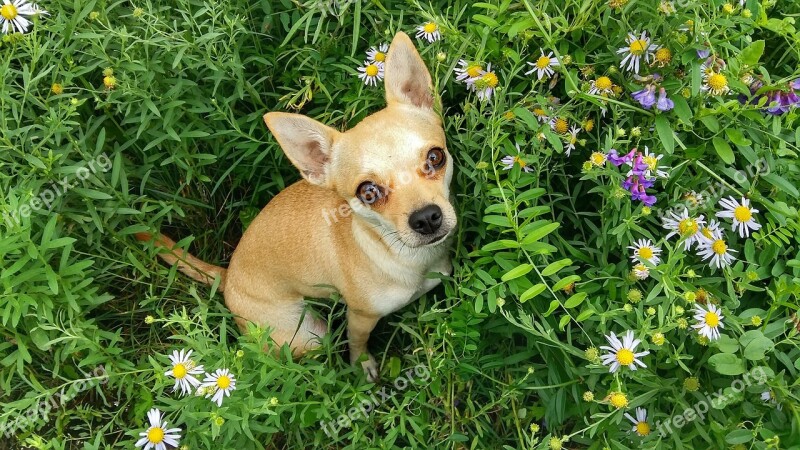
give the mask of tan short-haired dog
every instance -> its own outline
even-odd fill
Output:
[[[437,285],[439,280],[425,277],[428,272],[451,273],[447,243],[458,222],[450,198],[449,186],[454,166],[447,149],[440,117],[435,111],[431,76],[409,37],[401,32],[394,37],[385,64],[386,108],[367,117],[351,129],[343,133],[299,114],[269,113],[264,116],[265,122],[292,163],[299,169],[304,179],[283,190],[266,206],[246,230],[226,269],[203,262],[175,247],[175,242],[162,235],[156,238],[156,245],[168,249],[159,256],[192,278],[210,284],[219,276],[227,307],[235,314],[241,328],[249,321],[272,328],[271,338],[279,345],[288,343],[296,354],[314,347],[327,331],[327,323],[304,312],[304,298],[328,298],[337,291],[347,305],[348,333],[351,364],[366,352],[368,358],[362,364],[370,382],[378,377],[378,364],[367,351],[368,338],[379,319],[403,307]],[[151,240],[151,234],[140,233],[138,239]]]

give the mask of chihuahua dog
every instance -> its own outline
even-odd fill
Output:
[[[304,178],[282,191],[270,201],[246,230],[233,254],[228,269],[208,264],[177,248],[172,240],[160,234],[154,244],[164,250],[159,256],[192,278],[210,284],[219,278],[219,287],[240,328],[249,321],[272,329],[271,338],[279,347],[286,342],[297,355],[319,345],[320,338],[329,330],[326,322],[306,312],[304,298],[329,298],[337,292],[347,306],[347,328],[351,363],[356,363],[366,353],[362,366],[369,381],[377,380],[380,368],[367,349],[368,338],[379,319],[407,305],[437,285],[440,280],[426,277],[429,271],[449,275],[452,269],[448,253],[448,238],[453,234],[457,221],[449,190],[454,167],[446,146],[441,120],[434,108],[434,93],[430,74],[409,37],[400,31],[393,39],[385,63],[386,107],[367,117],[351,129],[343,133],[303,115],[273,112],[265,114],[264,121],[288,157]],[[152,240],[150,233],[139,233],[139,240]]]

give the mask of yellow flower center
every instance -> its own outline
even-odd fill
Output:
[[[117,82],[116,78],[113,76],[105,76],[103,80],[105,86],[110,89],[115,87]]]
[[[745,223],[751,220],[752,214],[749,208],[745,206],[737,206],[734,210],[734,216],[737,221]]]
[[[499,81],[498,78],[495,73],[491,72],[488,72],[482,76],[482,80],[485,84],[488,87],[493,88],[497,86]]]
[[[377,65],[373,64],[369,64],[365,69],[365,71],[366,75],[370,77],[374,77],[378,75],[379,71],[379,69]]]
[[[722,90],[728,86],[727,78],[723,75],[718,73],[713,73],[715,74],[709,76],[707,82],[708,86],[717,91]]]
[[[562,118],[558,118],[555,122],[554,128],[556,132],[560,134],[564,134],[568,132],[569,125],[567,121],[566,120]]]
[[[646,422],[640,422],[636,424],[636,430],[638,434],[642,436],[648,436],[651,430],[649,424]]]
[[[593,164],[598,166],[603,164],[606,160],[606,159],[605,155],[599,152],[594,152],[591,156],[591,161]]]
[[[482,71],[482,66],[475,64],[467,67],[466,71],[467,75],[471,78],[474,78],[480,76],[480,72]]]
[[[177,363],[173,368],[173,374],[176,379],[182,379],[187,375],[188,371],[186,367],[183,363]]]
[[[630,350],[624,348],[617,351],[616,356],[617,361],[622,365],[627,366],[634,362],[634,353]]]
[[[595,86],[599,89],[604,90],[609,89],[611,88],[613,84],[609,77],[602,76],[598,78],[597,78],[595,82]]]
[[[147,433],[147,440],[154,444],[158,444],[162,442],[165,434],[163,429],[159,427],[152,427]]]
[[[219,388],[222,389],[226,389],[231,385],[231,381],[229,377],[225,375],[220,375],[217,379],[216,383]]]
[[[536,67],[539,69],[544,69],[548,67],[549,67],[551,60],[546,56],[542,55],[537,59],[536,63]]]
[[[719,322],[719,316],[715,313],[710,311],[706,313],[705,318],[705,323],[710,327],[714,328],[718,326]]]
[[[640,247],[638,251],[639,256],[643,258],[648,260],[654,256],[654,253],[651,247]]]
[[[594,120],[590,119],[589,119],[585,121],[583,125],[586,132],[590,132],[593,130],[594,126]]]
[[[727,246],[724,240],[720,239],[715,240],[713,243],[711,247],[712,247],[713,252],[717,254],[717,255],[721,255],[725,254],[727,250]]]
[[[424,32],[429,34],[433,33],[437,31],[438,27],[435,23],[431,22],[429,22],[425,24],[423,28]]]
[[[384,62],[386,58],[386,54],[382,52],[376,52],[374,56],[374,60],[378,62]]]
[[[541,108],[537,108],[533,110],[533,114],[539,117],[541,117],[546,116],[546,112]]]
[[[710,228],[708,227],[704,227],[701,231],[701,232],[706,238],[711,239],[713,238],[712,232]]]
[[[518,163],[522,168],[526,167],[526,163],[518,156],[515,156],[514,158],[514,162]]]
[[[630,53],[636,56],[643,55],[648,45],[647,41],[643,39],[638,39],[631,42],[629,47]]]
[[[649,155],[645,157],[644,156],[643,160],[650,170],[656,170],[658,162],[658,160],[655,156],[651,155]]]
[[[8,20],[12,20],[16,18],[18,14],[17,8],[12,4],[4,4],[0,9],[0,15],[4,18]]]
[[[678,230],[681,235],[686,236],[691,236],[697,233],[698,229],[698,224],[693,218],[687,218],[680,221],[678,225]]]
[[[663,48],[658,49],[655,54],[655,58],[658,62],[663,63],[667,63],[671,61],[672,55],[671,51],[667,48]]]
[[[613,406],[619,409],[628,406],[628,400],[624,393],[615,393],[610,396],[610,401]]]

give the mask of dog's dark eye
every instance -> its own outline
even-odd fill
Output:
[[[375,183],[371,181],[365,181],[360,184],[357,189],[356,194],[360,201],[367,205],[371,205],[383,198],[384,194],[383,190],[380,186]]]
[[[439,169],[444,165],[446,158],[445,154],[443,149],[435,147],[430,149],[427,155],[426,164],[434,169]]]

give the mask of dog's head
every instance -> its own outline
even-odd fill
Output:
[[[387,107],[367,117],[349,131],[340,132],[302,115],[282,113],[268,113],[263,118],[289,158],[310,183],[333,190],[349,203],[355,215],[354,220],[363,220],[375,227],[385,236],[391,236],[410,248],[436,245],[444,241],[456,225],[455,211],[449,200],[449,186],[453,172],[453,162],[448,152],[440,117],[434,110],[434,98],[431,76],[409,37],[401,32],[393,38],[385,64],[385,84]]]

